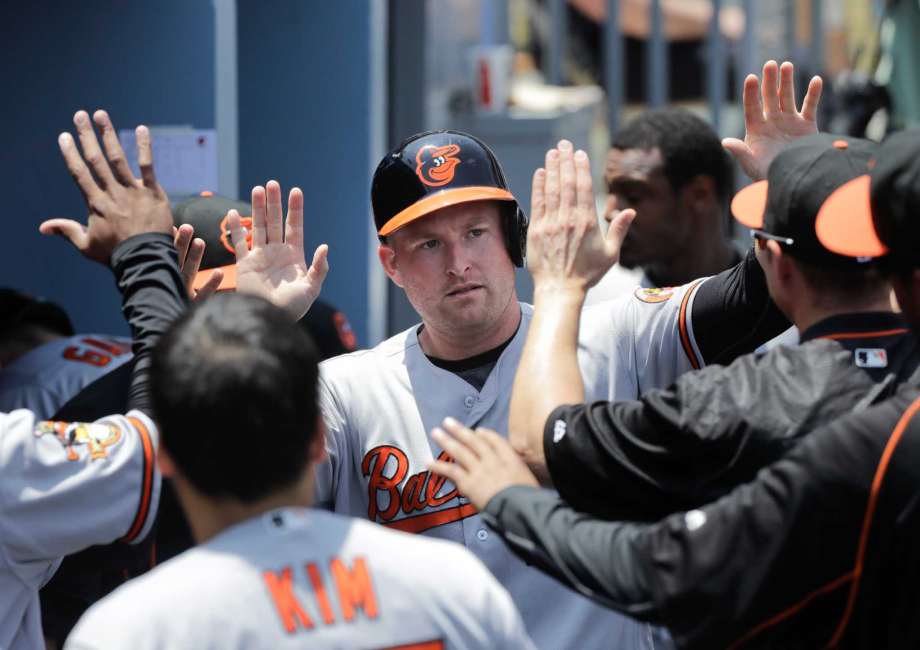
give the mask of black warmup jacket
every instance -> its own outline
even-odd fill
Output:
[[[506,489],[491,499],[482,515],[518,555],[593,599],[639,619],[665,625],[680,648],[920,648],[920,417],[920,387],[911,379],[893,397],[859,413],[847,415],[805,437],[787,456],[758,473],[755,479],[707,506],[673,514],[652,524],[605,521],[575,510],[552,491],[518,486]]]
[[[592,403],[558,408],[548,418],[544,432],[544,450],[553,485],[572,508],[609,519],[652,521],[671,513],[707,504],[740,484],[752,480],[760,469],[780,458],[810,432],[843,415],[863,409],[890,396],[920,366],[920,349],[901,316],[890,312],[840,315],[820,321],[801,334],[801,345],[777,347],[761,357],[745,356],[724,367],[713,366],[681,376],[670,388],[648,391],[640,400]]]

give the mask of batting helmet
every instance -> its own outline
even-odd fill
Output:
[[[503,227],[506,246],[512,261],[516,266],[523,266],[526,248],[527,218],[517,201],[509,190],[507,182],[494,153],[480,140],[470,135],[455,131],[431,131],[410,137],[383,158],[374,173],[371,195],[376,227],[381,240],[405,225],[438,209],[471,201],[494,200],[509,202],[509,209]]]

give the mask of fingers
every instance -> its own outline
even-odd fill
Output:
[[[596,221],[596,207],[593,189],[590,166],[590,162],[586,153],[579,149],[574,155],[576,195],[576,203],[580,213],[593,215]]]
[[[317,294],[329,270],[328,257],[328,251],[329,249],[327,244],[321,244],[315,251],[308,274],[312,286],[317,286]]]
[[[86,226],[75,221],[67,219],[56,218],[44,221],[39,227],[40,233],[44,235],[58,235],[70,241],[78,250],[82,251],[86,250],[89,244],[89,239]]]
[[[546,172],[545,168],[539,168],[533,173],[531,203],[531,211],[530,215],[531,223],[538,221],[545,216],[545,194]]]
[[[151,136],[147,127],[143,125],[139,125],[135,130],[137,149],[138,164],[144,186],[153,190],[157,189],[157,182],[154,170]]]
[[[635,210],[631,209],[626,209],[616,214],[611,220],[607,230],[606,237],[607,241],[613,243],[617,252],[618,252],[632,222],[635,218],[636,214]]]
[[[230,232],[237,263],[246,258],[249,251],[239,212],[232,208],[227,215]]]
[[[252,214],[252,235],[253,247],[260,247],[265,245],[267,241],[266,222],[266,191],[264,187],[260,186],[255,186],[252,190],[251,194]]]
[[[745,124],[746,131],[756,130],[756,127],[765,124],[765,119],[763,109],[763,104],[761,100],[759,79],[756,75],[750,74],[745,79],[743,87],[743,104]]]
[[[559,196],[560,186],[560,172],[559,151],[556,149],[552,149],[547,152],[545,161],[546,179],[544,191],[545,191],[545,217],[552,219],[557,218],[560,204]]]
[[[180,266],[180,270],[185,278],[187,286],[191,287],[199,271],[205,249],[205,243],[201,238],[196,238],[192,241],[188,250],[188,254],[182,266]]]
[[[814,76],[811,80],[809,84],[803,101],[801,114],[804,119],[813,123],[816,119],[818,107],[823,88],[823,79],[819,76]]]
[[[114,182],[111,170],[102,152],[93,126],[86,111],[80,110],[75,114],[73,119],[81,145],[85,160],[104,189]]]
[[[178,228],[174,228],[174,245],[177,250],[180,268],[184,265],[188,251],[194,235],[194,228],[188,224],[183,224]]]
[[[97,109],[93,116],[94,123],[101,129],[106,156],[116,179],[120,183],[127,186],[133,186],[135,181],[113,125],[106,111]]]
[[[302,191],[298,188],[294,186],[289,193],[288,206],[288,213],[285,228],[285,234],[284,238],[285,242],[293,246],[303,247],[303,229],[304,207],[304,199]]]
[[[283,221],[283,212],[281,200],[281,190],[280,185],[277,181],[271,180],[266,185],[266,241],[269,243],[282,243]]]
[[[575,166],[573,156],[573,149],[571,143],[565,140],[561,140],[558,145],[559,154],[560,196],[560,208],[564,211],[564,215],[568,218],[572,218],[576,204],[575,171]]]
[[[216,292],[220,285],[224,276],[223,271],[219,269],[215,269],[204,284],[198,288],[193,300],[198,301],[205,300]]]
[[[60,134],[58,138],[58,144],[69,172],[76,183],[88,205],[96,201],[102,195],[102,190],[97,184],[76,147],[76,143],[71,135],[65,132]]]
[[[460,484],[462,484],[467,475],[464,469],[455,463],[436,460],[428,462],[428,467],[431,472],[442,476],[459,488]]]
[[[442,422],[442,429],[449,432],[452,437],[471,450],[477,458],[481,458],[487,455],[489,451],[489,446],[473,431],[452,417],[447,417]]]
[[[777,93],[778,75],[778,69],[776,61],[770,60],[765,63],[763,69],[762,74],[761,93],[766,116],[778,113],[781,111],[779,97]]]
[[[785,61],[780,67],[780,88],[779,92],[780,108],[782,112],[793,114],[797,112],[794,84],[794,67],[791,62]]]

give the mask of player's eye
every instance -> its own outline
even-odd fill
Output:
[[[427,240],[421,243],[417,248],[424,250],[432,250],[438,247],[440,243],[438,240],[432,240]]]
[[[481,236],[485,231],[484,229],[480,228],[474,228],[469,231],[469,236],[472,238],[476,238]]]

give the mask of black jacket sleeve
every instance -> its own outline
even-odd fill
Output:
[[[692,316],[694,338],[706,364],[727,364],[739,356],[750,353],[791,326],[790,322],[770,298],[763,272],[751,247],[739,264],[703,282],[697,291],[693,301]]]
[[[175,319],[181,315],[187,306],[187,294],[178,266],[177,254],[171,236],[159,233],[146,233],[126,239],[116,247],[111,256],[111,264],[122,299],[122,311],[132,331],[134,357],[131,384],[129,389],[127,409],[150,411],[148,382],[151,352],[158,339]]]
[[[551,491],[513,486],[492,498],[481,515],[495,528],[515,553],[594,600],[635,617],[666,625],[679,646],[708,648],[729,646],[732,642],[769,639],[773,647],[824,647],[839,624],[846,605],[874,479],[895,426],[917,391],[907,401],[895,399],[816,431],[784,458],[759,474],[757,479],[704,508],[674,514],[654,524],[608,522],[578,513]],[[911,439],[900,468],[915,475],[920,448],[920,425],[911,419]],[[887,522],[899,520],[899,510],[886,506]],[[917,499],[905,489],[908,506]]]

